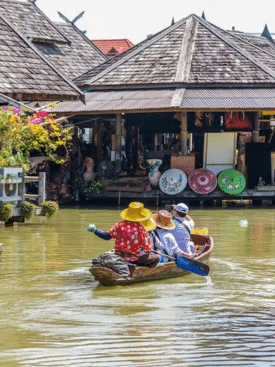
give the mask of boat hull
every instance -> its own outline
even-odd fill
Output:
[[[127,285],[144,282],[164,279],[169,278],[177,277],[189,274],[190,272],[178,267],[174,261],[161,264],[153,268],[143,267],[136,267],[130,266],[131,277],[126,278],[110,269],[102,266],[100,264],[92,266],[89,270],[96,280],[100,282],[104,286]],[[203,248],[202,252],[197,255],[195,259],[205,263],[207,263],[214,246],[214,243],[212,238],[208,236],[196,235],[190,235],[195,245],[198,245],[198,250]]]

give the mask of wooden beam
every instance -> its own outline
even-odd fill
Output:
[[[176,82],[188,83],[190,73],[192,60],[194,51],[195,41],[197,33],[198,27],[198,20],[194,17],[189,17],[186,22],[185,30],[182,42],[179,60],[175,79],[175,83]]]
[[[188,134],[187,127],[187,113],[185,112],[181,112],[181,123],[180,128],[181,132],[180,133],[180,150],[183,155],[186,156],[188,151],[187,150],[187,138]]]
[[[254,115],[254,125],[253,138],[253,142],[259,142],[259,129],[260,125],[259,116],[259,112],[255,112]]]
[[[116,114],[116,166],[117,170],[115,171],[120,172],[121,170],[121,153],[122,155],[121,148],[122,128],[122,115],[120,114]]]

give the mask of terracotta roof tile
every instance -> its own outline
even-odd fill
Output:
[[[106,55],[110,53],[112,49],[116,49],[114,50],[118,53],[121,53],[125,51],[134,46],[134,44],[130,41],[127,39],[116,39],[112,40],[92,40],[93,44],[94,44]]]

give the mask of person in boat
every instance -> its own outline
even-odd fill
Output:
[[[172,216],[167,210],[162,210],[158,213],[152,215],[151,222],[155,224],[157,228],[149,232],[149,235],[153,244],[156,249],[165,254],[174,257],[182,255],[183,256],[189,256],[189,254],[181,250],[172,233],[169,233],[176,228],[176,224],[172,221]],[[159,262],[165,262],[169,261],[166,257],[161,257]]]
[[[96,228],[95,224],[90,224],[87,229],[89,231],[94,233],[99,237],[105,240],[115,239],[114,252],[124,260],[140,266],[155,267],[159,261],[159,256],[151,252],[152,250],[152,245],[147,231],[146,230],[146,224],[152,216],[152,212],[148,209],[144,208],[144,204],[137,202],[132,202],[127,209],[123,210],[120,215],[123,220],[116,223],[109,231],[104,232]]]
[[[174,234],[173,235],[181,250],[186,253],[190,255],[194,254],[194,243],[190,240],[190,236],[191,232],[194,227],[194,222],[188,214],[189,209],[187,205],[183,203],[179,203],[173,207],[173,212],[174,216],[173,221],[176,227],[168,233]]]

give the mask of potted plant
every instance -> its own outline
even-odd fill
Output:
[[[20,209],[20,214],[24,219],[28,220],[33,216],[34,212],[36,206],[33,204],[29,202],[25,202],[21,204]]]
[[[14,208],[14,205],[8,202],[6,203],[1,202],[3,203],[0,203],[0,221],[6,222],[12,217]]]
[[[46,201],[41,204],[42,210],[42,215],[47,217],[49,220],[55,214],[58,208],[58,203],[54,201]]]

